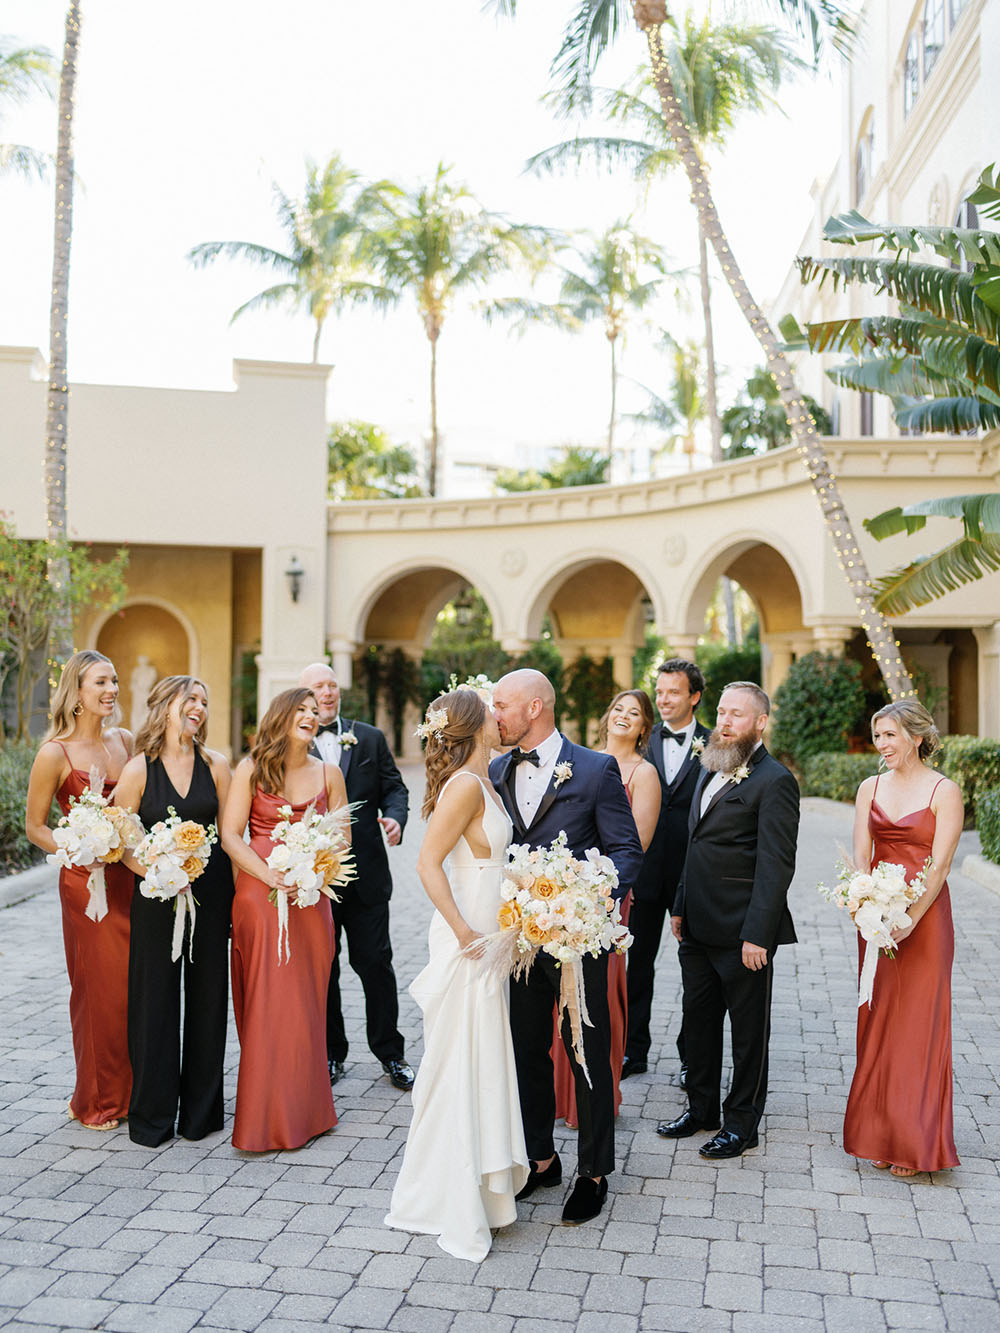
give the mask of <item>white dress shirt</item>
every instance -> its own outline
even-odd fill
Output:
[[[665,777],[668,785],[675,780],[690,752],[691,741],[696,723],[694,716],[684,728],[669,728],[677,734],[684,736],[684,740],[680,743],[664,736],[662,740],[662,751]]]
[[[709,804],[717,792],[724,786],[731,781],[730,775],[716,772],[702,791],[700,805],[700,817],[703,817]],[[762,741],[759,740],[751,753],[751,757],[762,746]]]
[[[342,749],[340,737],[341,731],[341,719],[339,713],[333,721],[336,730],[324,731],[317,734],[314,743],[316,749],[323,761],[339,766]]]
[[[514,787],[516,805],[525,826],[529,825],[550,783],[562,744],[562,736],[555,729],[546,739],[534,747],[539,757],[538,768],[528,762],[519,763],[516,769]]]

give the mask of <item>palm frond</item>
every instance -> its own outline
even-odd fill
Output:
[[[293,258],[269,247],[250,242],[217,242],[206,242],[195,246],[188,253],[187,258],[196,267],[204,267],[221,257],[233,259],[246,259],[253,263],[266,267],[295,271],[297,266]]]
[[[882,613],[891,616],[899,616],[1000,569],[1000,540],[990,535],[976,542],[964,536],[959,540],[873,581],[875,604]]]
[[[937,432],[953,434],[1000,428],[1000,408],[982,400],[963,396],[954,398],[943,397],[909,403],[904,401],[897,404],[895,410],[895,418],[900,428],[916,434]]]
[[[591,77],[600,59],[632,16],[631,0],[578,0],[577,7],[565,27],[561,44],[551,66],[551,74],[558,87],[558,108],[561,114],[588,110],[592,100]]]
[[[285,304],[296,304],[301,298],[295,284],[290,282],[276,285],[259,293],[237,308],[233,313],[230,319],[230,324],[234,323],[241,316],[258,310]]]
[[[554,145],[535,154],[526,162],[525,171],[535,174],[554,174],[571,166],[580,167],[587,165],[609,168],[623,165],[630,168],[637,177],[651,175],[675,164],[678,159],[672,150],[657,147],[636,139],[594,136],[580,137]]]
[[[977,188],[967,196],[968,201],[975,205],[980,214],[993,219],[1000,219],[1000,175],[997,171],[995,163],[985,168],[980,175]]]
[[[823,231],[824,239],[832,242],[852,245],[877,242],[881,250],[914,254],[928,249],[953,264],[965,261],[976,266],[1000,266],[1000,234],[991,231],[945,226],[920,226],[871,222],[855,209],[828,218]]]
[[[50,170],[54,170],[54,159],[52,155],[24,145],[0,144],[0,175],[5,174],[18,175],[26,179],[47,180]]]

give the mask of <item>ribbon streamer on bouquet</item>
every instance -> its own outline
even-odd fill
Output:
[[[288,939],[288,922],[289,916],[288,893],[278,888],[276,892],[276,905],[278,917],[278,939],[277,943],[278,957],[278,965],[282,962],[282,944],[284,942],[285,962],[290,961],[290,951]]]
[[[865,953],[859,983],[858,1005],[859,1009],[866,1003],[871,1007],[874,983],[880,949],[877,943],[872,940],[866,941]]]
[[[95,922],[100,922],[108,913],[104,865],[100,865],[89,872],[87,883],[89,897],[85,912],[86,917]]]
[[[182,954],[186,918],[190,916],[190,928],[188,958],[193,963],[193,942],[196,919],[196,907],[191,888],[178,892],[175,898],[175,917],[172,938],[171,959],[174,963],[179,960]]]
[[[571,1042],[573,1054],[585,1077],[589,1086],[593,1087],[584,1052],[582,1025],[593,1026],[587,1008],[585,997],[582,966],[578,960],[562,964],[560,971],[559,1015],[561,1023],[567,1011],[570,1019]]]

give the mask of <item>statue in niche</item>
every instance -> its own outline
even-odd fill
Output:
[[[134,736],[137,733],[145,720],[148,709],[148,696],[158,677],[158,672],[147,656],[140,654],[136,665],[131,672],[129,680],[131,699],[130,728]]]

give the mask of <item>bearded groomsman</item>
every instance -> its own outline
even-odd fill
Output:
[[[719,702],[717,724],[701,758],[703,771],[690,808],[688,851],[670,924],[680,943],[689,1109],[677,1119],[657,1127],[662,1137],[679,1138],[718,1128],[724,1019],[730,1014],[733,1068],[731,1090],[722,1105],[722,1129],[698,1149],[702,1157],[713,1160],[738,1156],[758,1144],[758,1128],[766,1100],[774,948],[796,940],[786,898],[794,871],[799,813],[799,790],[793,775],[769,754],[761,741],[771,711],[767,694],[751,682],[734,682],[725,688]]]
[[[350,965],[361,981],[365,997],[368,1046],[396,1089],[410,1090],[415,1074],[404,1058],[404,1040],[398,1029],[398,999],[389,932],[389,906],[392,884],[385,844],[399,844],[408,815],[408,792],[381,731],[374,726],[340,717],[340,690],[336,675],[326,663],[314,663],[304,669],[298,682],[316,695],[321,723],[314,743],[318,757],[338,765],[344,775],[349,803],[358,803],[351,835],[358,877],[340,890],[341,901],[332,903],[335,937],[335,951],[327,1000],[327,1048],[331,1084],[342,1078],[348,1047],[339,987],[341,939],[346,936]]]
[[[655,967],[665,920],[672,908],[687,849],[689,809],[700,772],[697,753],[710,731],[695,720],[695,711],[701,699],[705,681],[696,663],[675,657],[658,666],[654,698],[663,724],[651,733],[647,753],[660,778],[661,799],[658,823],[634,888],[629,927],[634,939],[627,956],[628,1026],[622,1078],[647,1072],[651,1042],[650,1017],[654,991]],[[684,1087],[685,1058],[682,1028],[677,1041]]]

